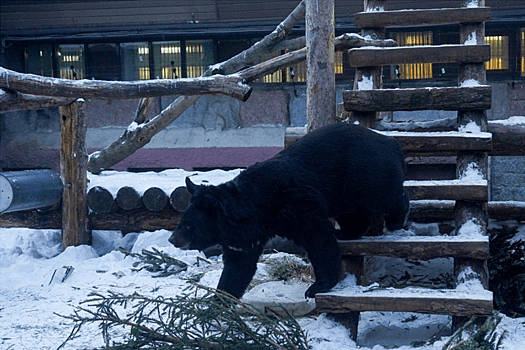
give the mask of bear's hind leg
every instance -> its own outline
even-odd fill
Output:
[[[393,231],[397,230],[402,229],[408,219],[410,211],[410,203],[408,194],[406,190],[404,190],[402,195],[397,202],[391,204],[385,212],[385,225],[388,230]]]
[[[300,228],[304,230],[301,241],[297,243],[305,249],[312,264],[316,281],[306,290],[305,297],[310,298],[314,297],[316,293],[327,292],[338,283],[341,273],[341,260],[339,246],[337,241],[334,235],[335,231],[331,222],[327,219],[321,223],[316,224],[311,221],[307,222]]]

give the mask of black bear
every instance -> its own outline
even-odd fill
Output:
[[[192,196],[190,203],[179,225],[168,241],[180,248],[203,250],[215,244],[222,245],[224,268],[217,288],[240,299],[255,273],[258,259],[266,242],[276,235],[290,239],[305,249],[312,264],[316,281],[306,290],[305,297],[313,297],[317,293],[326,292],[336,285],[340,276],[340,253],[336,237],[348,239],[360,237],[369,225],[368,218],[370,214],[383,214],[386,227],[390,230],[401,229],[409,213],[409,198],[403,187],[405,171],[404,156],[396,140],[359,126],[339,123],[316,129],[270,159],[247,168],[231,181],[217,186],[196,185],[186,178],[186,185]],[[340,230],[334,229],[333,218],[339,224]]]

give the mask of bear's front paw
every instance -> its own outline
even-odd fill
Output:
[[[306,291],[305,294],[305,298],[314,298],[317,293],[321,293],[329,291],[332,287],[327,283],[322,283],[316,282],[310,286]]]

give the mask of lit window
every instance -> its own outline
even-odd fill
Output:
[[[202,76],[204,72],[213,62],[213,40],[187,40],[186,43],[186,65],[187,77],[193,78],[197,77]]]
[[[521,76],[524,77],[525,77],[525,29],[522,29],[521,32]]]
[[[343,66],[343,52],[339,51],[336,51],[335,54],[335,74],[343,74],[344,67]]]
[[[287,68],[287,74],[288,80],[286,81],[292,82],[296,82],[301,83],[306,81],[307,74],[306,61],[303,61],[296,64],[291,67]]]
[[[181,49],[179,41],[175,41],[171,42],[152,42],[154,62],[154,78],[171,79],[180,78],[182,77],[181,56]]]
[[[56,55],[59,77],[65,79],[84,79],[85,74],[84,71],[84,49],[83,45],[57,45]]]
[[[150,70],[149,63],[150,61],[149,48],[147,43],[144,42],[140,43],[120,43],[121,57],[122,79],[127,81],[134,80],[145,80],[150,79]]]
[[[391,78],[406,79],[427,79],[432,78],[432,63],[416,63],[412,64],[403,64],[394,67],[392,71],[393,77]],[[433,35],[431,31],[426,31],[424,32],[406,32],[396,33],[396,40],[399,46],[410,46],[433,45]]]
[[[491,57],[490,61],[486,62],[486,70],[500,70],[509,69],[509,38],[506,36],[485,36],[485,43],[490,44]]]

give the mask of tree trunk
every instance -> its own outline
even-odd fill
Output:
[[[307,54],[306,58],[307,64],[307,112],[308,130],[310,131],[325,125],[336,122],[335,81],[335,77],[334,64],[335,60],[334,45],[334,0],[306,0],[306,44]]]

